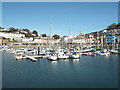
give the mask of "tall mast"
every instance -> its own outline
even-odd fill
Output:
[[[50,24],[50,38],[51,36],[52,28],[52,24]]]
[[[50,37],[49,44],[49,48],[51,48],[51,43],[50,45],[51,41],[51,36],[52,28],[52,24],[50,24]]]
[[[69,37],[70,35],[70,29],[71,29],[69,24]]]
[[[69,24],[69,37],[68,40],[69,38],[68,42],[70,48],[70,30],[71,28]]]
[[[79,44],[81,47],[82,43],[81,45],[82,35],[82,31],[81,29],[79,35],[78,39],[80,40]]]
[[[99,48],[99,31],[97,31],[97,48]]]

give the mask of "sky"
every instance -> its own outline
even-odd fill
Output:
[[[118,21],[118,3],[116,2],[3,2],[2,5],[2,27],[7,28],[11,27],[20,28],[18,29],[26,28],[32,31],[35,30],[37,30],[39,34],[41,34],[45,33],[48,35],[50,35],[50,24],[52,24],[52,35],[57,34],[61,35],[59,36],[69,35],[69,27],[70,29],[70,35],[77,35],[81,32],[84,33],[88,33],[96,31],[105,29],[109,25],[113,23],[117,23]]]

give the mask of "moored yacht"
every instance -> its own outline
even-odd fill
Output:
[[[75,52],[71,53],[71,55],[69,57],[69,58],[76,59],[80,58],[80,54],[79,56],[76,52]]]
[[[99,55],[109,56],[110,54],[110,52],[106,49],[98,49],[100,50],[96,50],[96,54]]]
[[[111,52],[113,54],[120,54],[120,49],[112,49]]]
[[[63,52],[65,51],[59,50],[57,55],[58,57],[58,59],[66,59],[70,57]]]
[[[15,58],[17,60],[26,59],[28,57],[23,53],[16,53]]]
[[[50,53],[47,57],[48,60],[54,60],[52,61],[57,60],[57,55],[53,53]]]

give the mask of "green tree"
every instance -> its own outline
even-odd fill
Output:
[[[41,34],[42,37],[47,37],[47,35],[45,34]]]
[[[26,32],[30,33],[30,30],[28,29],[22,29],[22,31],[28,31]]]
[[[106,28],[109,29],[116,29],[117,28],[117,24],[115,23],[114,23],[110,25]]]
[[[9,30],[9,32],[14,33],[17,31],[14,27],[10,27]]]
[[[52,36],[54,39],[59,39],[60,37],[60,36],[56,34]]]
[[[4,28],[0,26],[0,29],[4,29]]]
[[[22,31],[26,31],[27,33],[26,32],[25,37],[35,37],[31,34],[33,33],[28,29],[22,29]]]
[[[38,33],[35,29],[32,33],[36,35],[37,37],[38,35]]]
[[[117,25],[117,29],[118,27],[120,30],[120,23],[118,23]]]

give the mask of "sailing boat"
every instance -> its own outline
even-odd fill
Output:
[[[48,61],[49,60],[54,60],[52,61],[57,60],[57,54],[51,53],[47,56]]]
[[[48,60],[57,60],[57,54],[56,56],[55,52],[50,52],[47,57]],[[52,24],[50,24],[50,40],[51,42],[51,34]],[[51,47],[50,42],[49,43],[49,50]]]
[[[102,33],[102,34],[101,38],[102,36],[101,40],[102,44],[102,49],[96,49],[96,54],[99,55],[109,56],[110,55],[110,51],[108,51],[108,50],[103,48],[104,46],[104,35],[107,31],[108,30],[104,30]]]
[[[69,58],[69,56],[65,54],[63,50],[61,49],[59,49],[58,52],[58,59],[65,59]]]
[[[68,59],[69,58],[69,54],[68,56],[64,51],[64,49],[58,49],[57,52],[58,50],[57,54],[58,53],[57,57],[58,55],[58,59]],[[65,46],[62,47],[63,43],[63,41],[61,47],[63,48]]]
[[[73,52],[69,51],[71,52],[69,56],[69,58],[74,59],[76,59],[80,57],[81,56],[77,54],[79,53],[76,53],[74,49],[76,48],[73,48]],[[69,27],[69,41],[70,39],[70,31],[71,29],[69,25]],[[69,43],[69,48],[70,46],[70,41]]]

